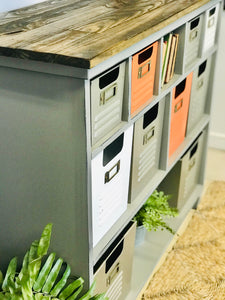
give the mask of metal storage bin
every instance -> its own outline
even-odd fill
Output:
[[[94,268],[94,279],[96,280],[96,284],[95,293],[99,293],[106,292],[106,296],[111,300],[124,300],[130,288],[130,284],[132,271],[132,266],[133,256],[135,237],[136,227],[136,223],[130,222],[123,232],[120,235],[109,248],[99,261],[96,264]]]
[[[191,91],[188,119],[187,130],[187,135],[192,130],[201,118],[203,116],[205,108],[208,86],[209,79],[211,66],[211,57],[210,57],[199,66],[193,73],[193,81]]]
[[[130,168],[132,143],[133,131],[133,124],[94,158],[93,158],[91,163],[92,173],[92,208],[93,246],[95,246],[98,242],[123,213],[127,209]]]
[[[199,52],[200,43],[200,39],[202,32],[202,24],[203,16],[201,15],[188,22],[187,25],[187,36],[186,40],[185,57],[185,65],[187,69],[190,65],[190,64],[194,62],[194,60],[198,58]]]
[[[198,183],[201,161],[203,150],[204,132],[202,132],[183,156],[176,164],[159,186],[159,190],[161,190],[168,194],[172,195],[172,197],[169,201],[171,206],[180,209],[184,206],[190,195],[193,190]]]
[[[158,47],[158,42],[155,42],[149,46],[136,54],[132,58],[132,65],[131,88],[131,114],[133,114],[153,96],[154,80],[155,75],[156,63]]]
[[[121,64],[106,72],[102,75],[96,78],[91,81],[91,115],[92,137],[92,144],[94,144],[102,138],[116,126],[122,122],[122,113],[123,99],[124,89],[125,67],[125,62],[121,63]]]
[[[219,9],[219,4],[220,6],[219,2],[218,4],[206,11],[206,18],[205,27],[206,25],[205,31],[203,43],[203,53],[207,51],[214,46],[215,42],[216,32],[217,28]]]
[[[134,126],[133,149],[131,169],[130,193],[129,198],[129,202],[132,202],[150,180],[157,170],[159,165],[160,151],[162,132],[163,117],[164,113],[165,99],[161,99],[160,102],[155,105],[150,109],[140,118],[135,122]]]
[[[172,95],[171,116],[170,133],[169,152],[169,156],[171,156],[174,152],[180,145],[183,141],[185,137],[188,113],[190,97],[191,87],[192,82],[193,72],[192,72],[181,82],[175,87],[173,89]]]

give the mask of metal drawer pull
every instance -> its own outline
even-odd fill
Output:
[[[196,161],[195,157],[190,163],[188,168],[189,172],[194,166],[196,162]]]
[[[197,85],[197,89],[199,89],[203,86],[204,82],[203,78],[199,80]]]
[[[196,37],[197,39],[198,34],[198,30],[197,29],[191,32],[189,37],[190,41],[193,41]]]
[[[112,98],[116,95],[118,87],[116,82],[115,84],[114,84],[103,91],[101,92],[100,97],[100,105],[103,105]]]
[[[154,135],[155,133],[155,126],[151,128],[143,137],[143,145],[147,144],[151,139]]]
[[[106,280],[106,285],[109,286],[112,282],[114,277],[119,273],[120,269],[120,263],[117,263],[115,267],[110,274]]]
[[[178,112],[182,107],[183,105],[183,99],[182,99],[175,105],[174,109],[174,113]]]
[[[143,65],[144,66],[139,67],[138,72],[138,79],[142,78],[143,77],[149,73],[151,69],[151,59],[150,61]],[[147,65],[147,70],[144,74],[143,71],[143,70]]]
[[[211,18],[208,20],[208,28],[212,27],[214,25],[215,21],[215,17]]]
[[[105,173],[105,183],[109,182],[112,178],[114,178],[117,173],[118,175],[118,173],[120,169],[120,159],[110,170]]]

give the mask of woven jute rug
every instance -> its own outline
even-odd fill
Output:
[[[158,269],[150,279],[140,297],[144,300],[150,299],[159,300],[163,300],[167,299],[172,300],[196,300],[200,299],[225,300],[225,182],[219,181],[214,181],[209,184],[198,206],[197,210],[193,211],[185,230],[177,239],[175,243]]]

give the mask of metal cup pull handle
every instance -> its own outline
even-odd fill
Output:
[[[115,83],[109,87],[101,92],[100,97],[100,105],[103,105],[116,95],[117,93],[118,88],[117,83]]]
[[[198,34],[198,30],[197,29],[191,32],[189,37],[190,41],[192,41],[197,38]]]
[[[195,157],[189,164],[188,170],[190,171],[194,166],[196,162],[196,161]]]
[[[203,86],[204,82],[203,78],[202,78],[198,81],[197,85],[197,89],[199,89]]]
[[[107,183],[118,174],[118,173],[120,169],[120,159],[110,170],[105,173],[105,183]]]
[[[147,144],[151,139],[152,138],[154,137],[155,131],[155,126],[151,128],[143,137],[143,145]]]
[[[176,104],[174,108],[174,113],[178,112],[182,107],[183,105],[183,98],[177,103]]]
[[[215,17],[213,17],[209,19],[208,22],[208,28],[212,27],[214,25],[215,21]]]
[[[142,66],[139,67],[138,72],[138,79],[142,78],[143,77],[149,73],[151,69],[151,60],[149,61]]]
[[[119,273],[120,269],[120,263],[117,263],[116,265],[110,274],[107,278],[106,281],[106,285],[109,286],[112,282],[115,276]]]

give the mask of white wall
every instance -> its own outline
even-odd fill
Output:
[[[210,131],[209,146],[213,148],[216,148],[225,150],[225,11],[223,11],[222,16],[220,32],[219,39],[219,50],[218,50],[214,81],[213,94],[212,115]]]
[[[20,8],[26,6],[32,5],[38,3],[46,1],[47,0],[0,0],[0,13]]]

